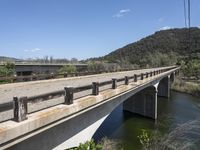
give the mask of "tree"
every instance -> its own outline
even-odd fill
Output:
[[[76,58],[72,58],[71,61],[71,63],[78,63],[78,59]]]
[[[78,148],[73,148],[69,150],[102,150],[102,145],[98,144],[95,143],[94,140],[89,140],[91,141],[86,141],[83,145],[82,143],[78,145],[80,146],[76,147]]]
[[[0,66],[0,76],[4,76],[5,77],[10,76],[14,74],[14,67],[15,65],[14,64],[10,62],[6,62],[3,66]]]
[[[189,63],[182,64],[182,69],[184,76],[189,77],[195,77],[196,79],[200,79],[200,60],[197,60],[195,59],[188,62]]]
[[[73,65],[67,65],[63,66],[62,68],[60,68],[58,72],[62,74],[65,73],[75,73],[77,71],[75,66]]]
[[[53,63],[54,59],[53,60],[53,56],[50,56],[49,61],[51,63]]]
[[[93,62],[88,64],[88,71],[91,72],[99,72],[107,70],[106,69],[106,67],[104,63],[97,61],[99,62]]]

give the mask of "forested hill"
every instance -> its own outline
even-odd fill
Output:
[[[148,65],[151,66],[155,66],[168,65],[175,64],[180,57],[182,58],[191,55],[195,57],[200,56],[200,29],[198,28],[191,28],[190,31],[190,44],[191,42],[190,51],[188,47],[189,37],[189,30],[185,28],[181,28],[183,29],[172,29],[159,31],[155,33],[154,34],[140,40],[140,41],[133,43],[130,44],[118,49],[103,57],[97,58],[92,60],[100,60],[108,62],[125,62],[133,64],[136,64],[140,66],[144,66]]]
[[[12,62],[19,61],[19,59],[11,57],[1,56],[0,57],[0,62],[4,62],[8,61]]]

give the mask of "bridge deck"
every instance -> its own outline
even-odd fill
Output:
[[[42,94],[59,90],[63,90],[65,86],[76,86],[74,87],[90,84],[94,81],[95,82],[96,81],[101,82],[110,80],[113,78],[121,78],[125,76],[133,76],[134,74],[145,73],[150,71],[162,69],[160,68],[158,68],[147,69],[128,71],[124,72],[106,73],[102,74],[85,76],[59,79],[46,80],[40,81],[36,81],[20,83],[16,83],[10,84],[0,85],[0,93],[1,97],[0,100],[0,104],[12,101],[13,97],[16,96],[20,97],[21,96],[28,96],[28,97],[36,95]],[[161,68],[170,68],[168,67],[163,67]]]

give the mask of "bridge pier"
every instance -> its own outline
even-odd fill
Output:
[[[161,80],[158,86],[158,96],[165,97],[169,98],[170,96],[170,75],[166,77]]]
[[[147,117],[155,119],[157,119],[157,91],[154,85],[143,90],[138,93],[137,93],[125,101],[124,100],[123,106],[123,110],[131,112]]]
[[[172,84],[175,80],[175,72],[173,72],[170,76],[170,80]]]

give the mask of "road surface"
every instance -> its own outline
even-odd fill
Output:
[[[94,75],[85,76],[77,77],[66,78],[37,81],[25,82],[8,84],[0,85],[0,96],[1,94],[0,100],[0,104],[8,102],[12,100],[14,96],[20,97],[21,96],[32,96],[46,93],[64,89],[64,87],[69,86],[74,86],[74,87],[91,84],[93,82],[97,81],[99,82],[111,80],[113,78],[121,78],[125,76],[132,76],[135,74],[145,73],[151,71],[157,70],[161,68],[151,68],[153,69],[148,69],[136,70],[121,72],[110,73],[106,73]]]

